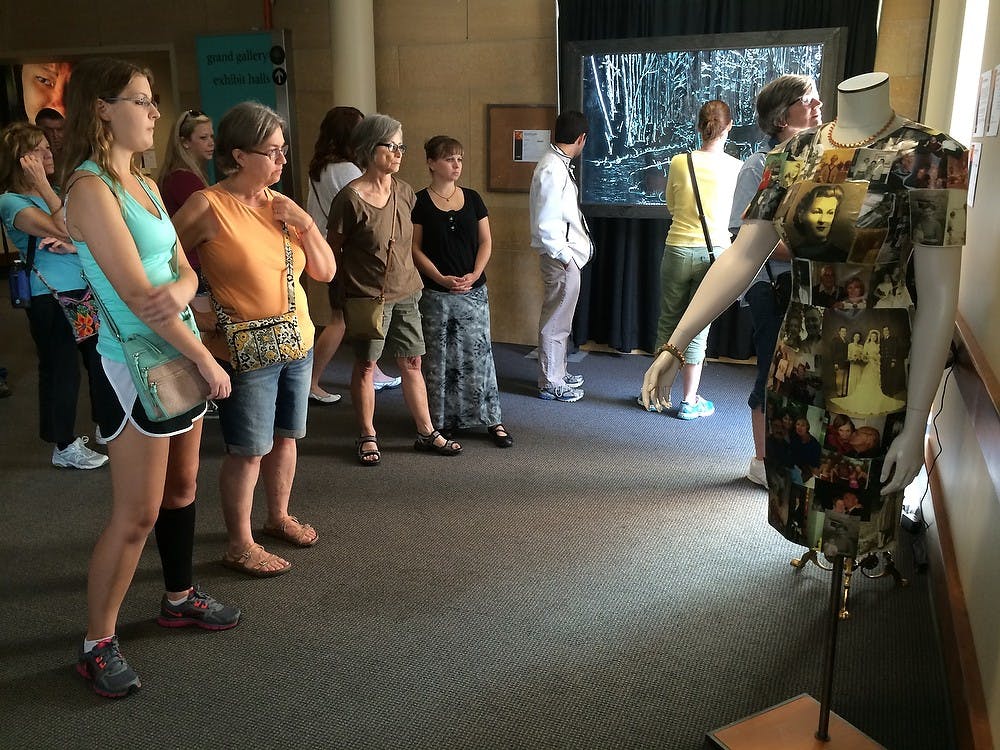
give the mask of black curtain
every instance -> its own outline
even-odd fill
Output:
[[[837,80],[872,71],[875,59],[878,0],[771,0],[759,3],[742,0],[558,0],[560,43],[591,40],[840,27],[848,28],[844,70]],[[574,322],[574,338],[577,343],[593,340],[623,351],[654,348],[659,305],[659,267],[669,220],[592,217],[589,221],[597,251],[595,260],[584,269],[581,295]],[[749,358],[753,352],[749,315],[735,305],[714,323],[709,340],[709,356]],[[567,90],[579,82],[560,80],[564,102]],[[567,70],[564,50],[560,50],[563,71]]]

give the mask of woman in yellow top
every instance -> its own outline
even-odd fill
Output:
[[[292,563],[270,553],[254,541],[250,525],[253,495],[259,476],[263,472],[268,509],[263,533],[302,547],[312,546],[319,539],[316,530],[287,513],[297,457],[296,440],[305,435],[314,335],[304,291],[298,280],[303,270],[318,281],[329,282],[335,272],[334,256],[322,233],[308,213],[290,199],[267,188],[279,180],[287,155],[283,120],[272,109],[258,103],[246,102],[234,106],[219,122],[215,155],[217,169],[226,176],[216,185],[192,195],[173,219],[183,246],[198,249],[202,273],[217,303],[237,322],[281,315],[289,310],[284,243],[286,236],[292,247],[295,312],[307,357],[246,372],[231,371],[233,394],[220,405],[220,420],[227,451],[220,474],[220,489],[229,545],[222,561],[227,566],[258,577],[287,573]],[[228,347],[222,337],[209,331],[203,340],[219,360],[229,361]]]
[[[666,238],[661,270],[661,306],[657,334],[657,348],[668,341],[709,267],[710,259],[696,201],[686,153],[675,156],[671,161],[666,190],[666,203],[673,220]],[[725,102],[714,100],[703,105],[699,111],[697,127],[702,141],[701,147],[691,153],[703,208],[715,254],[719,254],[731,244],[728,224],[737,177],[743,163],[723,152],[732,124],[730,109]],[[693,339],[684,353],[686,363],[683,369],[683,399],[677,413],[679,418],[688,420],[712,415],[715,405],[698,395],[708,331],[707,327]]]

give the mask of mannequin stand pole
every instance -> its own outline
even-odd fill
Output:
[[[844,618],[849,578],[854,559],[837,556],[833,561],[826,633],[827,646],[824,661],[820,703],[809,695],[803,694],[732,724],[710,732],[706,737],[723,750],[773,750],[779,747],[783,750],[885,750],[885,748],[830,711],[839,621]],[[819,717],[818,728],[812,732],[817,713]]]
[[[825,742],[829,741],[829,725],[838,628],[843,600],[844,582],[844,557],[839,555],[833,559],[833,571],[831,577],[831,587],[826,639],[827,647],[823,670],[823,680],[821,688],[819,721],[816,738]]]

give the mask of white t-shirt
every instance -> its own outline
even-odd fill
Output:
[[[353,162],[338,162],[326,165],[323,169],[318,182],[310,180],[306,209],[323,233],[327,232],[328,215],[333,199],[342,188],[362,174],[361,170]]]

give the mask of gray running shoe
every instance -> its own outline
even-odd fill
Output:
[[[121,653],[117,636],[99,642],[91,651],[84,653],[82,645],[76,668],[79,674],[92,683],[93,690],[100,695],[110,698],[121,698],[141,688],[141,682],[136,672],[130,667]]]
[[[170,604],[165,595],[161,601],[161,612],[157,620],[158,624],[165,627],[176,627],[195,626],[209,630],[225,630],[236,626],[241,616],[240,609],[222,604],[203,592],[195,585],[192,589],[188,599],[177,605]]]
[[[84,469],[88,470],[102,467],[109,461],[108,456],[89,449],[85,444],[90,441],[88,436],[82,436],[77,438],[64,449],[59,450],[57,446],[53,447],[52,464],[57,467]]]
[[[575,402],[580,400],[584,395],[584,390],[564,385],[544,388],[540,388],[538,392],[538,397],[544,400],[564,402]]]

